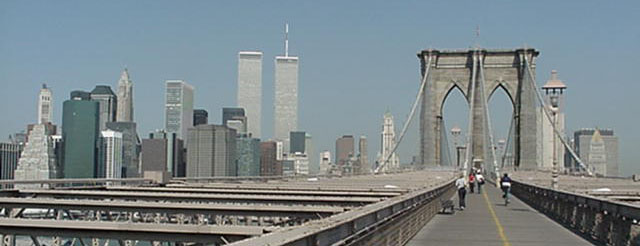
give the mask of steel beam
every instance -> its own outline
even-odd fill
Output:
[[[258,237],[233,243],[234,246],[273,245],[319,246],[338,245],[347,245],[351,243],[357,245],[362,236],[368,235],[377,228],[383,228],[397,218],[402,218],[406,216],[410,216],[415,209],[420,206],[433,201],[437,201],[438,208],[440,199],[446,199],[442,197],[452,195],[454,189],[453,180],[449,180],[439,186],[421,189],[377,203],[369,205],[339,214],[327,219],[313,221],[300,226],[288,228],[281,228],[271,233]],[[437,213],[438,209],[434,209],[433,212]]]
[[[211,214],[227,216],[229,215],[244,216],[266,216],[315,218],[319,215],[324,217],[345,211],[340,207],[318,206],[294,206],[272,205],[267,206],[263,205],[251,205],[241,206],[226,204],[177,203],[171,203],[115,201],[81,200],[59,199],[20,198],[0,198],[0,207],[21,209],[30,208],[52,209],[65,210],[83,210],[131,212],[156,213],[185,214],[191,215],[198,214]]]
[[[381,192],[377,191],[373,192],[367,191],[352,191],[348,190],[344,191],[338,190],[325,191],[317,189],[300,189],[296,190],[290,189],[280,189],[280,187],[273,187],[266,185],[264,189],[227,188],[193,188],[190,186],[171,186],[171,188],[165,187],[129,187],[125,186],[107,187],[106,190],[113,191],[133,191],[156,192],[168,192],[191,193],[203,193],[226,194],[240,194],[263,195],[286,195],[309,196],[335,196],[358,197],[390,197],[403,194],[400,192]]]
[[[385,199],[383,198],[357,197],[314,196],[282,196],[260,195],[217,194],[191,194],[177,193],[155,192],[129,192],[107,191],[66,190],[63,191],[53,190],[20,190],[21,197],[58,198],[71,199],[117,199],[131,201],[161,201],[184,202],[190,201],[203,202],[233,203],[250,204],[284,204],[291,205],[295,204],[310,205],[356,206],[378,202]]]
[[[227,240],[234,241],[254,236],[259,236],[273,229],[257,226],[215,226],[154,224],[114,222],[72,221],[63,220],[59,221],[16,219],[10,219],[0,218],[0,234],[5,235],[46,236],[63,237],[94,238],[155,241],[174,242],[192,242],[209,244],[214,243],[222,243],[220,237],[224,236]]]

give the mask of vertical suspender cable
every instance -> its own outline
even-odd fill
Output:
[[[479,69],[480,71],[479,75],[480,79],[479,82],[481,85],[481,92],[485,110],[485,114],[487,126],[489,137],[489,141],[492,157],[493,166],[493,170],[497,178],[501,177],[500,176],[497,163],[495,150],[494,145],[494,141],[489,112],[488,103],[488,99],[484,93],[484,89],[485,81],[484,76],[483,59],[479,58]]]

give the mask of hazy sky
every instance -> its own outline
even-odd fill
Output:
[[[263,70],[263,136],[270,137],[273,131],[273,83],[274,57],[283,53],[283,28],[285,21],[290,22],[290,53],[300,57],[299,95],[299,129],[312,133],[317,150],[334,150],[334,140],[342,134],[366,135],[369,140],[369,152],[372,159],[379,148],[382,116],[387,107],[394,114],[398,131],[405,120],[419,85],[419,65],[416,52],[425,48],[466,48],[476,43],[487,48],[516,48],[526,45],[540,50],[537,72],[539,86],[548,79],[551,69],[558,69],[560,78],[567,84],[567,129],[571,131],[584,127],[613,128],[620,139],[621,174],[640,173],[640,151],[635,150],[640,142],[640,134],[637,130],[640,108],[635,100],[640,90],[637,72],[640,61],[640,4],[636,1],[532,1],[458,1],[290,1],[0,1],[0,135],[2,139],[36,121],[37,96],[41,83],[46,82],[53,90],[55,123],[61,123],[62,102],[67,99],[71,90],[90,90],[97,84],[108,84],[115,88],[121,70],[127,66],[134,84],[135,114],[139,133],[144,136],[154,129],[163,128],[164,80],[183,79],[195,86],[195,106],[209,111],[210,123],[220,123],[222,106],[235,106],[237,66],[237,51],[261,49],[264,53]],[[492,119],[498,139],[506,135],[511,108],[504,93],[490,99]],[[467,109],[457,91],[445,106],[445,119],[448,129],[456,124],[466,129]],[[401,161],[408,162],[417,152],[417,129],[413,126],[400,149]],[[478,25],[481,37],[476,41],[475,31]]]

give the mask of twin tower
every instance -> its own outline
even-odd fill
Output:
[[[493,144],[490,135],[490,124],[487,103],[492,94],[498,87],[502,87],[509,97],[514,109],[513,119],[514,133],[514,165],[521,169],[537,169],[537,118],[535,74],[535,61],[539,51],[527,48],[513,50],[494,50],[478,49],[447,51],[443,50],[423,50],[418,54],[421,64],[422,77],[427,80],[423,90],[420,123],[420,150],[421,162],[425,165],[444,165],[443,156],[443,147],[444,135],[442,111],[444,102],[451,91],[456,88],[460,89],[469,104],[469,126],[470,132],[467,140],[466,167],[474,166],[493,169],[496,162],[492,148]]]
[[[297,130],[298,120],[298,56],[289,56],[288,47],[288,24],[285,27],[285,52],[284,56],[275,56],[275,75],[274,122],[274,139],[284,141],[288,140],[290,132]],[[259,51],[241,51],[238,55],[237,105],[245,109],[245,113],[248,121],[248,132],[257,138],[262,138],[261,128],[262,86],[262,60],[263,54]]]

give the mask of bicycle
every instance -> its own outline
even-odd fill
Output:
[[[503,193],[504,191],[503,197],[505,201],[505,206],[507,206],[510,202],[510,187],[506,187],[508,188],[503,188]]]

